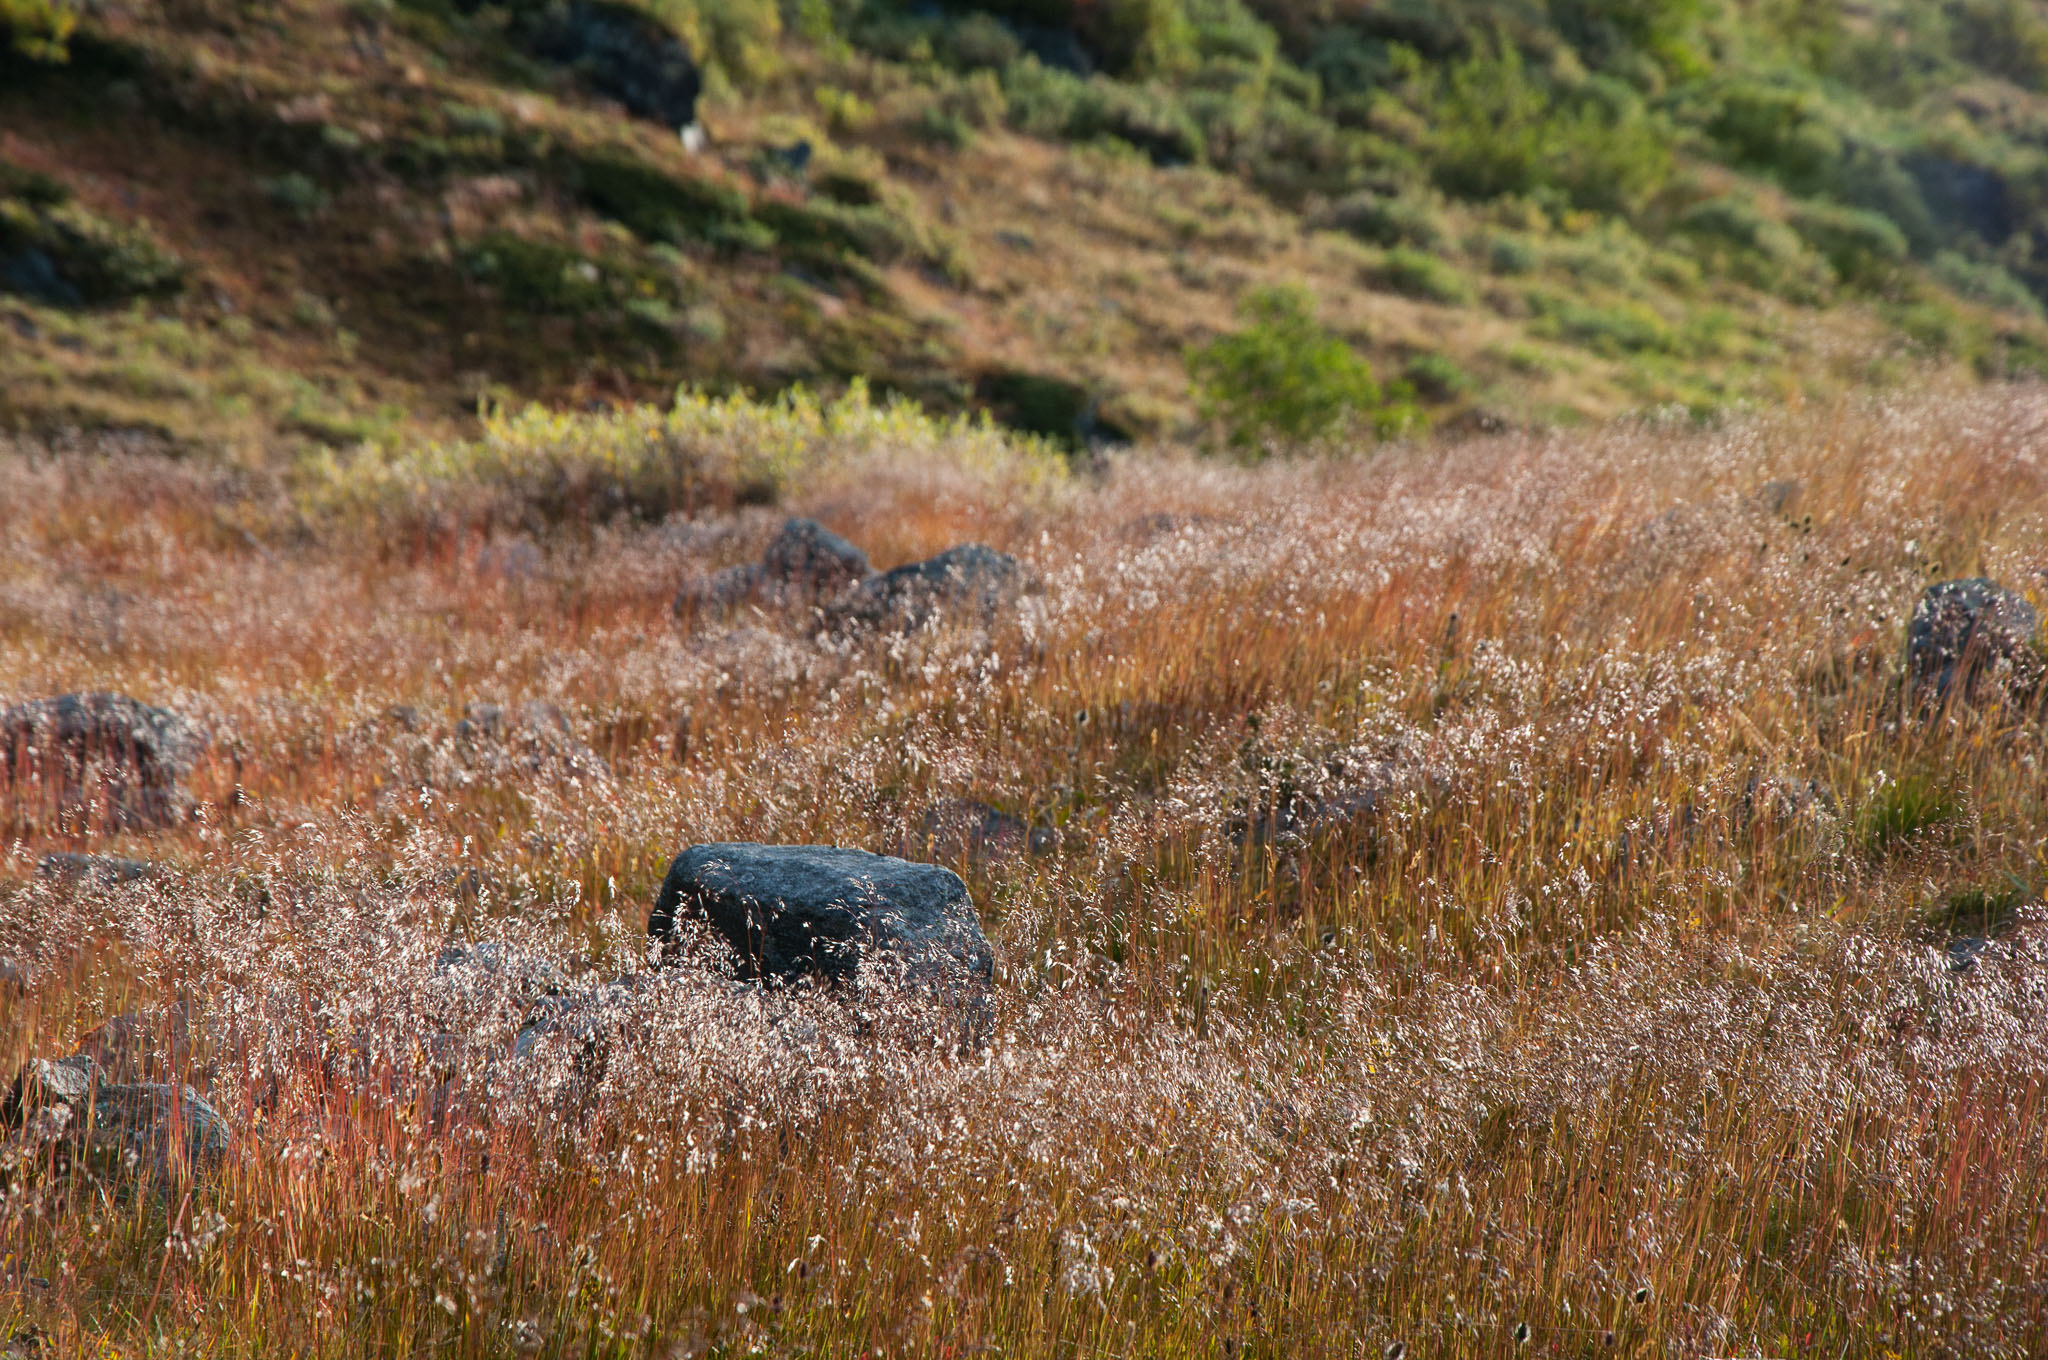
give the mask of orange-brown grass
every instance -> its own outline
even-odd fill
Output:
[[[198,1083],[237,1124],[237,1153],[220,1176],[156,1191],[14,1163],[0,1205],[0,1336],[33,1324],[60,1350],[258,1355],[2041,1355],[2045,1348],[2048,1002],[2039,713],[1990,703],[1922,716],[1902,686],[1904,623],[1928,579],[1981,573],[2036,591],[2048,556],[2043,393],[2022,389],[1692,427],[1649,423],[1246,469],[1151,453],[1072,479],[908,426],[816,462],[778,507],[486,534],[471,485],[412,515],[141,456],[13,455],[0,462],[0,695],[111,687],[183,709],[212,730],[194,823],[153,837],[66,838],[19,796],[0,943],[30,974],[0,1012],[0,1059],[60,1054],[109,1014],[184,1002]],[[928,1043],[909,1009],[826,996],[749,996],[705,966],[646,973],[644,913],[669,856],[699,840],[822,841],[896,851],[957,799],[978,799],[1055,832],[1043,854],[936,845],[967,877],[1000,956],[992,1040],[962,1053]],[[785,511],[814,512],[889,564],[977,536],[1026,559],[1039,585],[998,628],[896,640],[833,639],[800,611],[671,615],[684,578],[756,554]],[[437,978],[432,959],[449,940],[494,939],[567,969],[573,995],[633,973],[597,1026],[503,1061],[520,1017],[501,981]],[[455,736],[467,702],[554,702],[610,774]],[[146,886],[68,891],[30,878],[35,856],[57,847],[143,854],[175,870]],[[2007,893],[2000,950],[1956,974],[1940,948],[1951,897]],[[1923,816],[1872,820],[1893,787],[1939,788]]]

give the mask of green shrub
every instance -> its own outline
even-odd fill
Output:
[[[977,12],[965,16],[944,33],[942,47],[948,63],[961,70],[986,70],[1002,71],[1024,55],[1023,45],[1010,28],[989,14]]]
[[[1389,290],[1414,298],[1450,305],[1460,305],[1471,301],[1474,295],[1472,284],[1457,267],[1433,255],[1404,247],[1397,247],[1390,251],[1376,273],[1377,281]]]
[[[1667,323],[1650,308],[1638,304],[1607,309],[1585,305],[1539,291],[1532,291],[1527,298],[1534,317],[1529,330],[1538,336],[1565,340],[1605,357],[1616,358],[1636,354],[1674,352],[1678,340]]]
[[[1580,207],[1605,212],[1633,212],[1668,178],[1671,161],[1669,132],[1650,116],[1638,98],[1560,98],[1528,70],[1519,52],[1509,43],[1498,42],[1447,68],[1437,80],[1426,120],[1431,130],[1432,169],[1441,187],[1458,196],[1481,199],[1553,189]]]
[[[713,240],[730,239],[729,232],[750,218],[746,197],[728,186],[708,180],[671,177],[626,156],[600,153],[581,157],[575,167],[582,198],[596,211],[625,225],[644,240],[680,244],[689,239]]]
[[[47,266],[50,278],[29,282],[31,291],[42,291],[52,303],[104,305],[139,297],[167,296],[180,291],[187,275],[186,265],[157,241],[145,224],[126,228],[94,215],[75,203],[0,199],[0,256],[29,257]],[[7,287],[7,279],[0,276],[0,287]]]
[[[329,203],[329,196],[319,184],[303,173],[292,171],[276,177],[259,179],[258,186],[270,202],[302,222],[310,222],[323,214]]]
[[[1736,163],[1773,173],[1786,184],[1806,192],[1825,190],[1837,182],[1846,154],[1845,143],[1831,123],[1822,96],[1810,90],[1742,78],[1723,85],[1715,92],[1716,106],[1707,123],[1707,132],[1722,144]]]
[[[1474,377],[1446,354],[1431,352],[1415,355],[1402,370],[1404,379],[1419,397],[1429,401],[1442,402],[1452,401],[1470,392],[1476,385]]]
[[[1536,244],[1527,237],[1517,234],[1499,234],[1488,238],[1485,244],[1485,255],[1488,268],[1494,273],[1506,275],[1521,275],[1535,272],[1542,264],[1542,255]]]
[[[1161,164],[1191,163],[1203,159],[1204,137],[1176,92],[1161,83],[1130,84],[1098,76],[1086,79],[1043,66],[1035,57],[1027,57],[1006,70],[1003,81],[1010,125],[1030,135],[1083,142],[1109,137],[1125,142]]]
[[[1752,199],[1735,195],[1724,195],[1699,202],[1682,213],[1676,226],[1714,271],[1805,303],[1823,298],[1833,280],[1832,270],[1790,227],[1765,215]]]
[[[593,312],[609,304],[612,296],[600,264],[572,248],[550,242],[529,240],[503,231],[461,247],[457,257],[470,276],[490,285],[509,309],[542,314],[577,315]]]
[[[2037,5],[2021,0],[1961,0],[1946,6],[1956,52],[1962,59],[2037,92],[2048,83],[2048,27]]]
[[[1958,294],[1991,307],[2037,317],[2043,314],[2041,301],[2006,269],[1996,263],[1975,261],[1955,251],[1941,251],[1930,262],[1930,271],[1938,281]]]
[[[1329,439],[1363,425],[1386,434],[1415,424],[1419,416],[1405,391],[1383,393],[1367,361],[1313,318],[1309,296],[1299,288],[1269,288],[1248,295],[1239,311],[1247,326],[1191,351],[1186,360],[1204,416],[1222,426],[1231,445],[1250,452],[1270,440],[1299,443]]]
[[[405,448],[363,447],[345,458],[327,458],[310,465],[304,491],[308,510],[321,515],[367,512],[408,524],[442,516],[544,530],[558,526],[595,526],[623,517],[652,523],[673,514],[750,502],[772,502],[791,484],[812,486],[872,455],[894,457],[907,448],[1008,483],[1020,493],[1062,478],[1063,461],[1018,444],[979,420],[933,418],[909,401],[876,404],[858,382],[842,399],[826,403],[797,388],[769,403],[683,391],[668,411],[646,405],[582,416],[533,406],[517,413],[489,412],[480,438]]]
[[[1790,224],[1805,242],[1824,257],[1842,280],[1864,287],[1880,283],[1906,262],[1910,251],[1906,237],[1893,222],[1875,212],[1828,203],[1806,203],[1795,209]]]
[[[1440,247],[1447,237],[1442,212],[1433,204],[1416,194],[1383,194],[1364,189],[1338,200],[1326,213],[1325,224],[1380,247],[1410,246],[1428,250]]]

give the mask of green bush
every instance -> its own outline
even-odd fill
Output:
[[[1474,200],[1553,190],[1580,207],[1605,212],[1633,213],[1668,178],[1671,161],[1669,132],[1634,98],[1561,98],[1528,70],[1518,50],[1501,41],[1447,68],[1437,81],[1426,121],[1431,129],[1434,174],[1445,191]]]
[[[186,265],[157,241],[145,224],[132,227],[116,225],[71,202],[0,198],[0,257],[11,256],[35,260],[47,268],[48,278],[26,281],[30,291],[42,291],[50,302],[102,306],[138,297],[167,296],[180,291],[187,275]]]
[[[1003,89],[1008,102],[1008,121],[1018,130],[1034,136],[1084,142],[1106,137],[1122,140],[1161,164],[1191,163],[1203,159],[1204,137],[1176,92],[1160,83],[1130,84],[1098,76],[1086,79],[1044,66],[1034,57],[1027,57],[1004,72]]]
[[[1377,281],[1387,289],[1411,297],[1448,305],[1460,305],[1471,301],[1474,295],[1472,284],[1457,267],[1433,255],[1404,247],[1397,247],[1390,251],[1376,273]]]
[[[1485,243],[1486,266],[1495,274],[1522,275],[1535,272],[1542,265],[1542,253],[1528,237],[1516,234],[1499,234],[1488,238]]]
[[[529,240],[504,231],[462,246],[457,255],[469,275],[490,285],[507,307],[520,311],[543,314],[578,315],[594,312],[608,305],[612,295],[600,264],[572,248],[550,242]]]
[[[1610,308],[1589,306],[1534,290],[1527,299],[1534,316],[1530,329],[1534,335],[1568,341],[1605,357],[1614,358],[1647,353],[1672,353],[1678,348],[1678,339],[1668,324],[1652,310],[1639,304]]]
[[[28,60],[52,64],[62,64],[69,60],[68,41],[76,27],[78,15],[75,7],[60,0],[0,0],[0,36],[6,37],[11,50]]]
[[[1338,200],[1327,212],[1324,224],[1380,247],[1410,246],[1428,250],[1441,246],[1447,236],[1442,211],[1425,199],[1415,194],[1383,194],[1364,189]]]
[[[1297,444],[1329,439],[1363,426],[1385,435],[1416,424],[1419,416],[1405,389],[1383,394],[1366,359],[1314,320],[1309,295],[1297,288],[1268,288],[1251,293],[1239,308],[1246,328],[1190,351],[1187,362],[1197,398],[1206,417],[1222,427],[1231,446],[1250,452],[1273,440]]]
[[[1988,306],[2036,317],[2044,314],[2040,300],[2003,267],[1995,263],[1975,261],[1955,251],[1941,251],[1929,264],[1930,271],[1938,281],[1960,295]]]
[[[625,225],[644,240],[680,244],[690,239],[728,241],[734,230],[749,220],[748,200],[736,190],[714,181],[670,176],[623,155],[598,153],[582,157],[574,165],[583,200],[599,213]]]
[[[1474,377],[1446,354],[1432,352],[1415,355],[1403,369],[1403,378],[1419,397],[1433,402],[1449,402],[1467,394],[1476,386]]]
[[[1806,203],[1793,210],[1790,225],[1807,244],[1823,256],[1841,279],[1861,287],[1881,283],[1907,261],[1910,252],[1906,237],[1891,220],[1875,212],[1828,203]]]
[[[1956,55],[2030,90],[2041,91],[2048,82],[2048,22],[2044,22],[2039,6],[2024,0],[1960,0],[1947,6]]]
[[[1765,215],[1752,199],[1735,195],[1721,195],[1693,205],[1680,216],[1677,226],[1710,269],[1801,302],[1814,302],[1824,297],[1833,280],[1832,271],[1790,227]]]

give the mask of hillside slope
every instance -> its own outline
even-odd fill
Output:
[[[2048,27],[2039,4],[1975,0],[1946,7],[1686,1],[1295,5],[1215,0],[908,6],[881,0],[553,5],[374,0],[93,5],[61,45],[35,37],[44,0],[21,0],[0,76],[0,420],[16,428],[115,427],[254,453],[458,426],[484,401],[608,402],[663,397],[679,383],[763,392],[865,379],[941,410],[978,409],[1065,441],[1198,434],[1184,361],[1188,348],[1237,327],[1244,298],[1266,284],[1305,287],[1324,325],[1409,389],[1435,423],[1555,422],[1653,406],[1772,402],[1940,369],[1971,379],[2039,370],[2048,347],[2037,295],[2048,287]],[[687,80],[630,74],[668,44],[686,56]],[[612,32],[627,59],[561,33]]]

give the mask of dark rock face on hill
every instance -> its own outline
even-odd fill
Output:
[[[623,105],[633,115],[680,129],[694,123],[703,78],[695,60],[681,40],[661,23],[632,6],[607,0],[556,1],[516,5],[513,31],[533,55],[571,67],[591,90]]]
[[[0,764],[19,797],[35,811],[52,814],[60,821],[126,828],[167,825],[179,819],[190,804],[180,785],[205,743],[198,731],[180,715],[121,694],[96,692],[70,694],[18,704],[0,713]]]
[[[978,989],[992,978],[993,956],[961,878],[944,868],[838,847],[722,843],[694,846],[674,860],[649,919],[649,934],[659,940],[673,939],[682,920],[706,921],[737,953],[743,975],[763,979],[851,981],[866,963],[901,969],[905,981]]]

